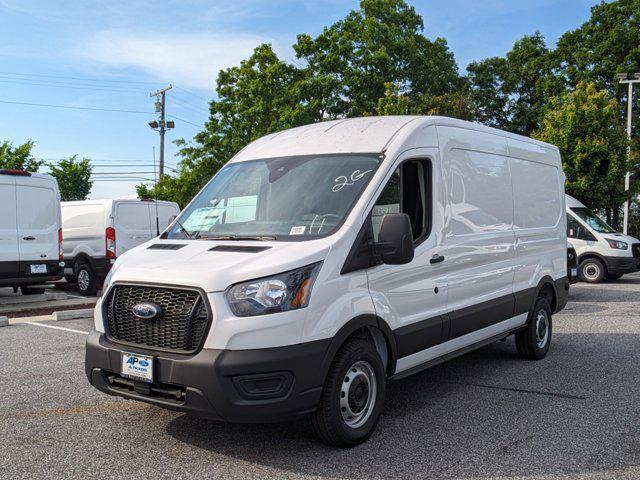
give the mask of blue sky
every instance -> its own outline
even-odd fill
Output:
[[[191,138],[199,131],[207,116],[207,100],[212,98],[218,70],[239,63],[258,43],[271,42],[282,57],[293,60],[292,44],[297,33],[316,34],[357,6],[357,2],[349,0],[301,0],[167,1],[144,2],[112,0],[108,2],[0,0],[0,140],[9,140],[17,144],[32,138],[36,143],[34,154],[38,158],[57,159],[75,154],[93,159],[97,176],[106,180],[111,172],[138,172],[140,177],[153,178],[153,147],[158,145],[158,135],[146,125],[154,116],[150,92],[171,82],[175,87],[167,97],[168,112],[174,116],[177,128],[167,134],[167,164],[176,166],[174,139]],[[431,38],[439,36],[446,38],[462,72],[470,61],[504,54],[520,36],[540,30],[551,46],[566,31],[577,27],[589,18],[589,8],[597,1],[578,0],[408,0],[424,18],[426,35]],[[133,194],[136,181],[96,181],[92,191],[92,198],[113,198]],[[50,105],[78,107],[83,109],[58,108]],[[25,105],[5,102],[18,102],[51,106]],[[129,112],[97,111],[91,108]]]

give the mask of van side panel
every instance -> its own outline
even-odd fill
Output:
[[[7,175],[0,175],[0,280],[18,277],[19,267],[18,235],[17,232],[17,218],[16,195],[15,178]]]
[[[447,266],[447,304],[451,321],[449,339],[460,337],[513,317],[514,304],[513,287],[514,236],[512,231],[513,217],[513,195],[505,139],[499,136],[476,131],[449,127],[438,127],[449,195],[448,200],[449,221],[445,227],[445,262]]]
[[[559,154],[551,149],[510,139],[509,146],[512,155],[509,162],[513,180],[514,198],[514,230],[516,241],[516,253],[514,287],[514,292],[527,292],[531,295],[535,294],[535,289],[543,277],[547,276],[557,281],[566,277],[566,216],[564,212],[564,176],[561,169]]]

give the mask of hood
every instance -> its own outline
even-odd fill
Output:
[[[323,239],[297,242],[258,242],[254,241],[164,240],[154,239],[127,252],[119,257],[112,269],[111,282],[153,283],[196,287],[208,292],[223,291],[232,284],[280,273],[324,260],[330,250],[330,243]]]
[[[615,240],[625,242],[631,245],[631,244],[638,243],[640,242],[640,240],[637,239],[633,237],[620,233],[602,233],[600,234],[603,238],[608,239]]]

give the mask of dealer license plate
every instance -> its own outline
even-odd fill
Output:
[[[151,357],[135,354],[123,353],[122,358],[121,375],[131,379],[144,381],[149,383],[153,382],[153,358]]]
[[[46,274],[47,272],[47,265],[45,264],[34,264],[30,265],[30,273],[33,274]]]

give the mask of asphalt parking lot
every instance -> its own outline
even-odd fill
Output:
[[[88,385],[83,370],[85,332],[91,329],[90,321],[19,323],[0,329],[0,478],[269,478],[453,478],[457,479],[550,478],[640,478],[640,274],[613,283],[573,286],[566,311],[554,317],[553,347],[546,359],[538,362],[519,360],[512,338],[389,385],[385,412],[373,437],[363,445],[346,451],[320,445],[303,422],[268,425],[230,425],[220,424],[101,394]]]

